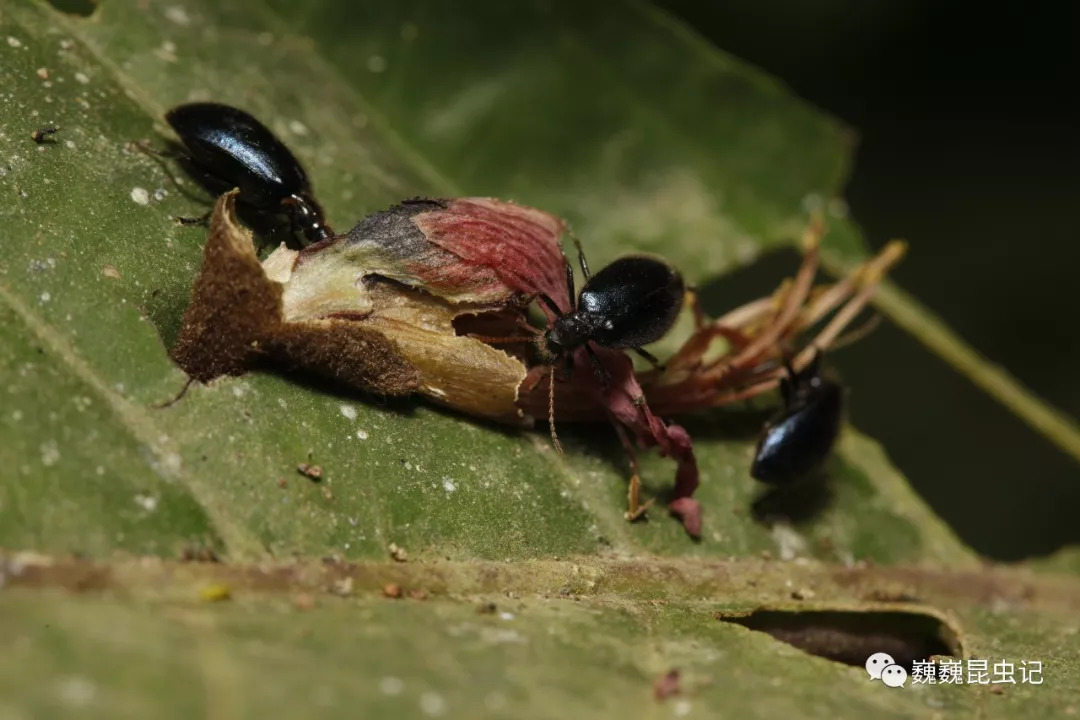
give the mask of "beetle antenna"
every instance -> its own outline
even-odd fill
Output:
[[[557,435],[555,423],[555,370],[554,365],[549,365],[549,428],[553,444],[558,452],[562,454],[563,450]]]
[[[552,298],[545,293],[539,293],[537,296],[548,308],[556,317],[560,317],[564,315],[564,313],[552,299]]]
[[[573,232],[568,230],[568,232],[574,244],[578,254],[579,263],[586,282],[591,279],[591,275],[583,246],[580,240]]]

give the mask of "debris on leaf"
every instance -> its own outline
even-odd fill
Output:
[[[653,684],[653,692],[654,698],[658,701],[663,701],[670,697],[681,693],[680,681],[682,676],[678,669],[672,669],[659,677]]]
[[[401,586],[395,583],[388,583],[382,587],[382,593],[385,598],[398,599],[402,597],[403,592]]]
[[[202,601],[209,602],[217,602],[231,599],[231,592],[229,586],[222,584],[214,584],[202,588],[199,592],[199,596]]]
[[[350,576],[335,580],[332,587],[334,593],[343,597],[351,595],[353,591],[353,578]]]
[[[181,562],[200,562],[215,563],[220,562],[220,558],[212,548],[201,545],[190,545],[184,547],[181,553]]]
[[[304,463],[297,464],[297,472],[306,477],[315,481],[319,481],[322,477],[322,470],[321,466]]]
[[[403,563],[408,561],[408,554],[406,550],[395,543],[390,543],[388,550],[390,557],[396,562]]]

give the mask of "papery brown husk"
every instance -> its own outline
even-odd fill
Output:
[[[486,303],[454,305],[422,291],[389,281],[360,282],[343,262],[310,265],[317,272],[302,273],[301,253],[280,249],[263,264],[258,261],[250,233],[235,220],[235,192],[220,197],[212,213],[204,258],[172,357],[191,377],[204,382],[222,375],[239,375],[259,364],[315,373],[368,392],[392,396],[419,394],[468,413],[517,425],[526,421],[514,402],[526,369],[518,358],[454,331],[453,319],[464,314],[505,312],[510,292]],[[317,292],[351,298],[329,315],[298,317],[287,301],[290,293],[305,282],[322,283]],[[268,278],[267,268],[283,281]]]

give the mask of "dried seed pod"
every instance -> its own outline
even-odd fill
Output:
[[[396,396],[418,393],[467,413],[516,424],[524,423],[523,413],[516,407],[517,390],[527,371],[521,360],[455,331],[453,323],[458,316],[484,314],[497,323],[515,294],[504,289],[499,294],[482,288],[457,294],[463,301],[455,303],[409,287],[423,284],[423,277],[406,284],[403,258],[426,269],[422,253],[394,256],[400,247],[385,247],[376,242],[350,242],[350,235],[299,252],[281,248],[260,265],[249,232],[237,222],[234,210],[235,192],[220,197],[212,214],[202,267],[172,357],[189,375],[203,382],[225,374],[238,375],[260,362],[316,373],[367,391]]]

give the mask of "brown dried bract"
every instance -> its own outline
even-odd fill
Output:
[[[415,393],[467,413],[516,424],[525,422],[515,403],[519,386],[527,371],[519,358],[455,331],[454,322],[461,317],[479,315],[497,323],[513,297],[511,290],[495,291],[490,284],[441,297],[424,291],[423,281],[413,270],[424,263],[447,263],[448,253],[435,246],[413,243],[410,254],[380,233],[381,227],[360,225],[348,234],[298,252],[282,247],[260,264],[249,232],[236,222],[234,191],[219,198],[212,215],[201,269],[171,357],[193,378],[205,382],[223,375],[240,375],[263,361],[279,368],[315,373],[366,391],[395,397]],[[389,211],[372,217],[384,223],[397,217]]]
[[[256,256],[250,233],[236,222],[235,191],[220,196],[213,211],[202,266],[171,357],[192,377],[204,382],[223,375],[240,375],[264,358],[289,367],[317,372],[354,386],[391,395],[409,394],[419,386],[421,374],[402,357],[393,343],[381,333],[355,323],[324,319],[299,322],[284,322],[283,284],[269,280]]]

